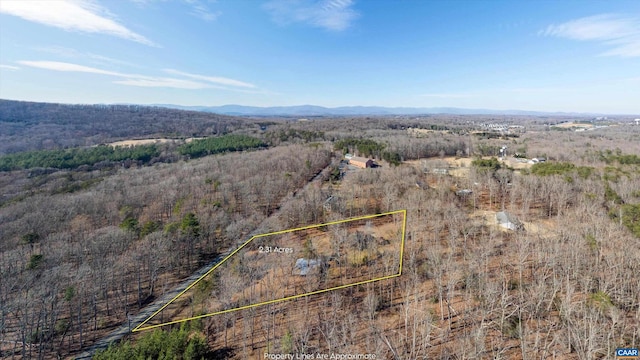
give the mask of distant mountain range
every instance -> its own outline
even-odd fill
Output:
[[[602,114],[571,113],[510,110],[471,109],[448,107],[438,107],[424,108],[402,107],[356,106],[337,107],[333,108],[311,105],[267,107],[260,107],[237,105],[209,106],[185,106],[169,104],[155,104],[152,106],[158,106],[176,109],[207,112],[229,115],[244,116],[294,116],[298,117],[311,116],[345,116],[368,115],[416,115],[439,114],[470,115],[517,115],[540,116],[590,116]]]

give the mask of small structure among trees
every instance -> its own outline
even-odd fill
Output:
[[[332,195],[325,200],[323,207],[324,211],[329,212],[333,211],[337,206],[338,204],[338,199],[336,196]]]
[[[496,218],[498,225],[504,228],[511,230],[524,230],[524,225],[518,220],[510,214],[504,211],[496,213]]]
[[[353,157],[349,159],[349,164],[360,168],[371,168],[373,165],[373,160],[371,159],[366,158],[362,157]]]
[[[319,267],[323,264],[321,259],[310,259],[300,258],[296,260],[294,268],[294,275],[306,276],[312,271]]]

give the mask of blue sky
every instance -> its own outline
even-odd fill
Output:
[[[43,0],[1,0],[0,5],[0,98],[22,100],[73,103],[120,103],[200,105],[237,104],[259,106],[278,106],[310,104],[332,107],[356,105],[371,106],[450,107],[640,114],[640,1],[557,1],[531,0],[487,1],[279,0],[112,0]]]

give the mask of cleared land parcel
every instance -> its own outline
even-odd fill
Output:
[[[134,330],[139,331],[263,305],[395,277],[402,274],[402,257],[406,216],[405,209],[382,214],[378,214],[256,235],[231,253],[204,275]]]

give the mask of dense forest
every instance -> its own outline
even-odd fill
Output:
[[[554,131],[549,124],[582,119],[472,116],[376,117],[323,118],[305,122],[279,119],[247,120],[184,112],[166,112],[182,119],[175,133],[208,137],[190,142],[144,145],[127,148],[91,147],[98,134],[73,132],[85,119],[102,116],[110,107],[58,106],[66,112],[64,121],[55,122],[55,104],[29,104],[44,113],[22,117],[24,125],[52,122],[59,140],[50,150],[37,135],[11,143],[10,155],[1,157],[0,187],[3,200],[0,206],[0,357],[12,359],[50,359],[74,357],[88,350],[116,328],[136,326],[137,315],[153,305],[190,275],[256,234],[402,209],[408,210],[403,275],[394,278],[126,335],[122,341],[96,353],[97,359],[174,358],[264,359],[264,353],[341,353],[374,354],[380,359],[464,359],[611,358],[615,348],[640,346],[640,142],[640,128],[623,119],[611,120],[610,126],[590,131]],[[343,158],[345,152],[372,157],[379,166],[369,169],[350,167]],[[0,122],[7,127],[26,104],[3,101]],[[143,113],[158,117],[160,109],[125,106],[112,109],[116,115]],[[483,124],[495,122],[522,126],[524,130],[488,133]],[[197,287],[199,302],[223,293],[219,287]],[[241,283],[221,274],[218,285],[242,292]],[[125,139],[116,127],[104,125],[103,139]],[[122,155],[131,160],[141,152],[133,166],[122,166]],[[235,276],[250,268],[234,262]],[[134,122],[127,134],[136,133]]]
[[[230,134],[215,137],[196,139],[181,145],[174,149],[166,146],[162,149],[167,153],[162,159],[158,158],[161,154],[161,149],[156,145],[116,146],[108,146],[104,145],[85,148],[72,148],[57,150],[44,150],[23,152],[0,156],[0,171],[7,171],[39,168],[74,169],[84,165],[89,169],[99,165],[103,168],[110,163],[116,163],[126,161],[132,161],[144,165],[154,160],[165,162],[175,161],[177,157],[169,155],[182,155],[195,158],[218,153],[237,151],[266,147],[266,144],[259,139],[245,135],[234,135]]]
[[[208,139],[198,139],[183,145],[178,148],[178,152],[183,155],[187,155],[191,157],[198,157],[231,151],[241,151],[243,150],[257,148],[266,146],[267,145],[260,140],[246,135],[226,135],[226,136],[207,138]]]
[[[4,156],[0,156],[0,171],[5,171],[38,168],[50,168],[65,169],[76,168],[82,165],[94,165],[103,162],[117,162],[127,160],[131,160],[143,162],[147,162],[161,154],[155,145],[142,145],[134,147],[121,147],[101,146],[82,149],[83,148],[74,148],[62,150],[46,150],[18,153]]]

